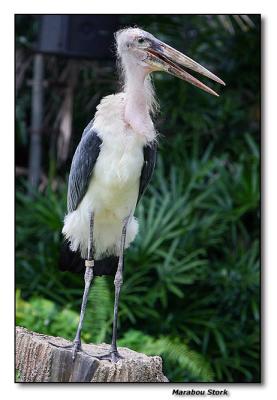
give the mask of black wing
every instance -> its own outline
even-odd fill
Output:
[[[141,173],[138,197],[137,204],[144,193],[152,177],[154,170],[156,161],[157,149],[157,143],[154,141],[144,146],[143,150],[144,154],[144,162]]]
[[[92,173],[97,159],[99,154],[102,141],[99,137],[95,131],[90,130],[91,126],[91,122],[85,129],[80,142],[76,150],[72,161],[68,185],[67,203],[68,213],[76,210],[79,204],[83,198],[87,190]]]

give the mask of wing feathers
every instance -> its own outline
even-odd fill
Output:
[[[144,154],[144,162],[141,173],[139,191],[137,204],[144,193],[152,177],[154,170],[156,161],[157,149],[157,143],[154,141],[149,144],[145,145],[143,150]]]
[[[68,185],[67,207],[69,212],[76,210],[76,209],[86,193],[93,170],[99,154],[102,141],[99,137],[95,131],[88,130],[87,127],[84,132],[81,140],[76,150],[72,161]]]

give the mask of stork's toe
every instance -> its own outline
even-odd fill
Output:
[[[125,357],[121,356],[117,350],[112,351],[112,349],[109,353],[99,356],[96,357],[100,360],[106,360],[110,361],[114,363],[116,363],[120,360],[124,358]]]
[[[52,342],[50,342],[48,343],[55,347],[67,350],[71,350],[72,354],[72,357],[73,361],[74,361],[78,352],[81,352],[89,356],[91,356],[91,355],[87,353],[83,350],[81,345],[81,341],[75,340],[74,341],[72,344],[68,345],[58,345]]]

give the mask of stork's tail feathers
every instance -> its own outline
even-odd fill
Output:
[[[79,252],[75,252],[71,250],[67,241],[62,244],[60,255],[59,263],[59,267],[61,271],[68,271],[78,273],[85,273],[85,260],[81,258]],[[117,270],[119,258],[116,256],[111,256],[99,260],[95,260],[93,270],[94,276],[98,276],[107,275],[115,276]]]

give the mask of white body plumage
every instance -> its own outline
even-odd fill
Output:
[[[71,250],[75,251],[79,250],[84,259],[87,255],[89,232],[89,219],[92,211],[94,215],[94,225],[93,232],[95,253],[94,258],[98,259],[106,256],[119,254],[120,243],[124,218],[130,215],[126,236],[125,248],[127,248],[134,239],[138,231],[138,223],[133,215],[138,197],[140,175],[143,164],[143,148],[147,141],[146,137],[134,131],[124,120],[125,98],[125,93],[120,93],[103,98],[97,109],[91,130],[95,130],[102,141],[100,152],[86,193],[76,210],[66,215],[62,232],[69,241]]]

